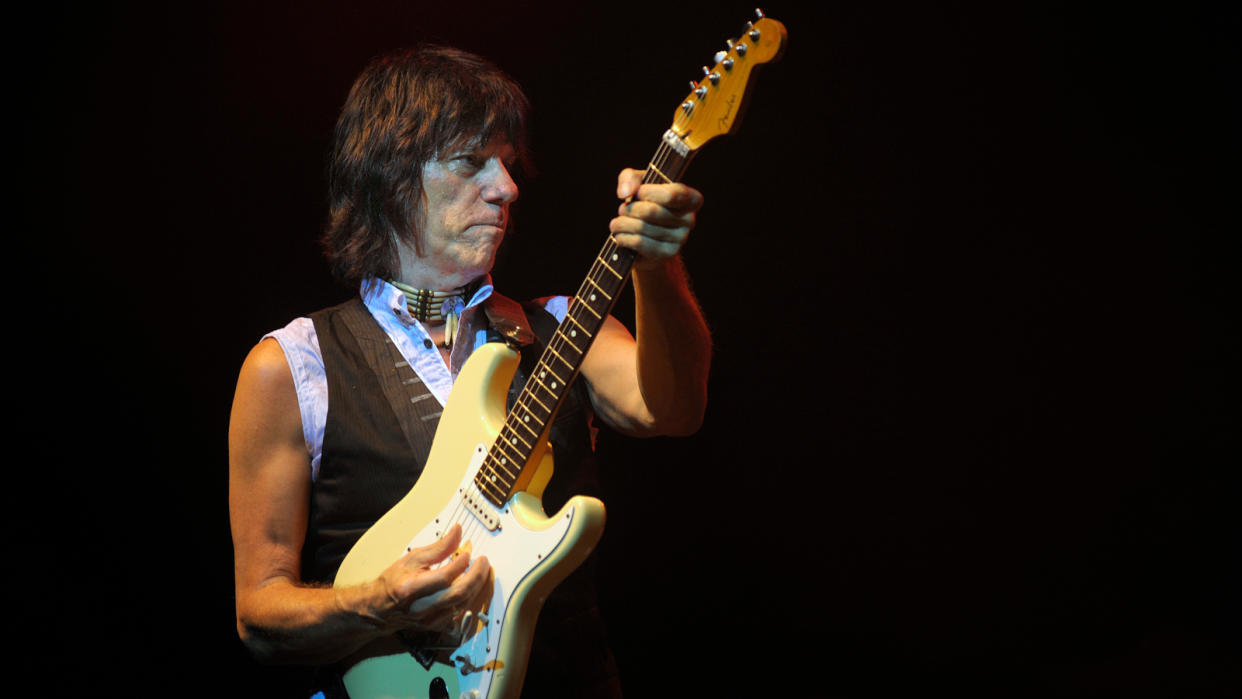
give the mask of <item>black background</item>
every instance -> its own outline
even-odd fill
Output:
[[[685,176],[708,200],[685,256],[717,344],[707,423],[694,438],[632,442],[603,434],[610,524],[601,547],[606,611],[630,696],[1219,696],[1239,689],[1238,384],[1237,230],[1238,152],[1238,15],[1191,2],[1080,7],[1078,3],[781,3],[764,7],[790,31],[785,60],[763,71],[740,134],[706,147]],[[618,169],[645,164],[702,64],[741,30],[753,7],[736,2],[577,4],[367,2],[329,7],[296,2],[55,5],[9,31],[33,42],[10,55],[11,149],[20,153],[10,303],[17,308],[14,443],[9,501],[11,633],[57,689],[147,695],[279,696],[284,671],[259,668],[246,657],[233,630],[226,431],[233,384],[244,353],[267,331],[348,294],[330,281],[315,242],[325,212],[323,166],[334,118],[353,78],[372,54],[429,39],[486,54],[515,76],[532,97],[538,178],[525,184],[495,280],[512,297],[573,292],[604,237]]]

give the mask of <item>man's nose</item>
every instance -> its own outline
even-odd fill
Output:
[[[499,158],[494,158],[493,172],[489,174],[489,179],[483,194],[486,201],[499,204],[507,204],[517,199],[519,193],[517,185],[506,166]]]

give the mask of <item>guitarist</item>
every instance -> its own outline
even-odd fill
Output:
[[[423,47],[375,59],[355,82],[337,124],[330,166],[330,212],[323,243],[335,276],[361,293],[348,303],[298,319],[262,339],[245,358],[237,385],[230,426],[230,513],[235,552],[236,620],[241,641],[260,661],[322,666],[319,688],[333,697],[338,663],[375,638],[407,633],[434,633],[449,628],[457,608],[481,590],[490,568],[485,557],[471,557],[456,527],[435,545],[411,551],[369,584],[339,590],[330,586],[341,560],[356,539],[414,485],[426,456],[437,414],[469,352],[498,331],[536,349],[565,311],[564,297],[517,305],[493,291],[489,270],[510,223],[510,204],[519,196],[514,176],[527,165],[527,99],[511,78],[478,56],[442,47]],[[582,365],[580,379],[553,427],[557,473],[544,495],[550,512],[561,504],[552,500],[592,488],[591,415],[629,436],[682,435],[696,431],[704,411],[711,341],[679,256],[703,200],[699,192],[682,184],[640,185],[641,171],[625,169],[618,178],[617,195],[623,202],[609,227],[618,244],[639,253],[632,280],[636,297],[636,339],[616,319],[608,318]],[[556,588],[541,614],[527,675],[526,696],[619,696],[619,687],[584,567]],[[397,351],[416,376],[393,389],[370,369],[367,352]],[[384,391],[422,391],[409,398],[425,414],[402,423]]]

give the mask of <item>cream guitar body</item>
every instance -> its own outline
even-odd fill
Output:
[[[351,699],[459,697],[502,699],[519,695],[535,622],[546,595],[585,559],[602,534],[606,511],[598,499],[577,496],[550,518],[543,512],[540,497],[553,468],[551,451],[544,442],[524,490],[519,490],[500,508],[476,494],[474,481],[488,451],[502,430],[509,385],[518,363],[517,354],[498,342],[477,349],[460,373],[444,411],[426,465],[415,487],[359,539],[342,563],[334,582],[338,588],[372,581],[410,548],[430,544],[455,523],[461,524],[473,556],[487,556],[493,570],[488,599],[469,612],[459,646],[415,655],[395,639],[364,650],[366,657],[344,672],[344,682]]]

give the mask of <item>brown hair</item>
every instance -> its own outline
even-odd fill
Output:
[[[464,143],[488,143],[495,136],[503,137],[517,150],[519,171],[530,170],[525,130],[530,110],[529,101],[514,80],[487,60],[466,52],[442,46],[424,46],[382,56],[372,61],[355,81],[337,122],[329,166],[329,218],[321,241],[333,275],[343,282],[356,284],[371,277],[390,278],[396,271],[398,241],[410,243],[421,253],[420,232],[415,230],[415,213],[422,194],[422,168],[425,163]]]

